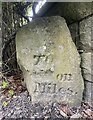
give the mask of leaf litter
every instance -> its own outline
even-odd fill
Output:
[[[82,118],[93,119],[93,107],[86,103],[82,102],[81,106],[79,107],[70,107],[66,104],[52,103],[52,102],[48,104],[42,104],[38,103],[34,104],[31,102],[31,99],[26,88],[22,85],[24,79],[23,78],[22,74],[18,74],[13,76],[12,76],[6,79],[2,78],[2,81],[0,81],[0,92],[1,90],[0,99],[0,105],[2,109],[0,109],[3,115],[2,118],[20,118],[31,118],[35,117],[39,118],[41,117],[48,118],[52,118],[53,120],[53,116],[55,118],[70,118],[68,119],[77,118]],[[12,110],[11,114],[8,112],[11,107],[13,109],[13,105],[15,110],[13,110]],[[8,83],[7,85],[3,87],[3,82]],[[17,102],[18,100],[18,104]],[[24,111],[25,109],[25,113]]]

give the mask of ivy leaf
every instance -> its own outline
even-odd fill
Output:
[[[3,84],[2,88],[6,88],[8,86],[8,82],[4,82],[3,80]]]
[[[9,92],[11,96],[15,93],[12,91]]]
[[[28,99],[27,102],[30,102]]]
[[[7,104],[9,103],[5,102],[3,104],[4,107],[8,105]]]

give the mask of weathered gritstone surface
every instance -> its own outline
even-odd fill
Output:
[[[76,48],[72,40],[69,30],[65,21],[64,18],[57,16],[53,17],[51,17],[39,18],[34,20],[21,28],[18,32],[16,36],[16,41],[17,59],[20,66],[23,72],[24,78],[28,91],[32,98],[32,102],[50,102],[50,101],[63,103],[68,104],[72,106],[78,106],[81,104],[83,91],[84,87],[83,79],[81,74],[80,63],[80,57]]]

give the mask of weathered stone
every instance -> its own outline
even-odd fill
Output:
[[[81,65],[83,76],[83,78],[88,81],[93,82],[93,78],[92,80],[93,76],[92,67],[92,60],[93,54],[90,52],[86,53],[82,53],[81,56],[81,62],[82,60]]]
[[[67,18],[69,18],[73,21],[78,21],[82,19],[83,18],[87,17],[87,16],[92,14],[93,10],[92,12],[92,6],[93,8],[92,3],[93,2],[69,2],[71,3],[68,2],[66,7],[64,8],[67,9],[65,14],[65,10],[64,12],[65,16],[67,15]],[[65,4],[66,4],[66,3],[65,2]]]
[[[72,38],[72,39],[77,46],[77,41],[79,41],[78,28],[79,30],[78,25],[78,23],[74,23],[70,25],[69,24],[69,28]]]
[[[88,50],[89,50],[93,49],[92,42],[93,42],[92,39],[92,31],[91,33],[92,29],[93,26],[92,25],[93,17],[89,17],[88,19],[83,19],[85,20],[81,21],[79,27],[80,25],[80,39],[78,45],[79,45],[79,49]]]
[[[49,10],[47,11],[49,12],[46,11],[45,15],[43,11],[44,7],[42,10],[41,8],[40,14],[41,12],[44,16],[48,16],[59,15],[65,18],[68,23],[69,24],[74,22],[79,21],[84,18],[92,14],[93,14],[93,9],[92,11],[93,7],[93,2],[60,2],[62,3],[59,2],[57,3]],[[52,3],[47,3],[50,4]],[[45,8],[47,9],[47,7]]]
[[[85,84],[84,91],[84,101],[89,104],[93,106],[93,83],[91,83],[87,81],[85,81],[84,84]]]
[[[76,106],[80,105],[82,98],[83,88],[84,90],[83,80],[81,75],[80,62],[80,57],[74,44],[71,38],[71,36],[68,28],[63,18],[58,16],[54,16],[56,17],[51,17],[39,18],[34,20],[30,23],[29,23],[19,30],[16,36],[16,41],[17,59],[20,66],[23,72],[26,85],[30,95],[32,96],[32,101],[35,102],[44,102],[55,101],[63,103],[67,103],[71,106],[77,105]]]

